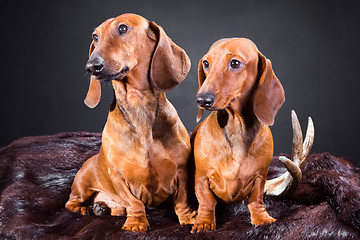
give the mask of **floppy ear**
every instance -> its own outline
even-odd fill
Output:
[[[200,59],[198,67],[198,87],[197,94],[198,94],[200,89],[206,78],[205,71],[204,73],[202,59]]]
[[[206,78],[205,72],[204,72],[203,68],[202,59],[200,59],[198,67],[198,87],[197,94],[198,94],[200,89]],[[196,119],[196,120],[198,123],[201,119],[202,115],[205,109],[199,108],[198,113]]]
[[[253,104],[253,109],[255,114],[259,121],[267,125],[272,126],[274,123],[275,116],[285,100],[285,96],[283,88],[280,82],[273,71],[271,61],[259,53],[259,60],[258,75],[261,76],[259,80],[257,88],[255,90]]]
[[[183,81],[190,69],[191,64],[190,60],[185,51],[174,43],[166,34],[162,27],[153,22],[150,22],[150,28],[155,34],[157,43],[153,55],[151,63],[150,72],[150,78],[156,89],[160,91],[167,91],[173,88],[182,81]]]
[[[100,100],[101,96],[101,84],[99,80],[94,79],[93,75],[92,77],[91,75],[90,83],[87,95],[84,101],[84,102],[89,108],[93,108],[97,106]],[[92,42],[90,46],[89,53],[89,57],[90,57],[95,47],[94,46],[94,42]]]

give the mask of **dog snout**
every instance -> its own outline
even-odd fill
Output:
[[[214,104],[215,98],[214,94],[212,93],[201,93],[197,96],[196,101],[200,107],[208,108],[212,106]]]
[[[101,73],[103,71],[105,64],[105,63],[104,59],[98,56],[89,60],[86,65],[86,69],[89,73],[93,75],[97,75]]]

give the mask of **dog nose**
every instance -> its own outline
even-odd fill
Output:
[[[214,103],[215,98],[214,94],[210,93],[208,93],[202,94],[202,93],[197,96],[196,101],[197,102],[199,106],[207,108],[212,106]]]
[[[95,75],[100,74],[104,67],[105,63],[104,59],[100,57],[96,57],[94,58],[89,60],[86,65],[86,70],[93,75]]]

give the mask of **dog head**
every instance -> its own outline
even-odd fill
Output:
[[[154,88],[160,91],[167,91],[173,88],[184,79],[190,68],[190,61],[184,50],[177,46],[166,34],[162,27],[153,22],[150,22],[141,16],[134,14],[124,14],[114,18],[108,19],[95,29],[92,35],[93,40],[90,46],[89,55],[89,59],[86,65],[86,69],[91,75],[91,80],[89,90],[85,100],[85,104],[92,108],[96,106],[100,100],[101,94],[101,90],[100,81],[120,81],[128,77],[128,81],[134,88],[141,89]],[[138,76],[140,72],[146,72],[150,79],[140,80]]]
[[[261,122],[267,125],[273,125],[275,116],[285,100],[284,90],[279,80],[274,74],[270,60],[265,58],[260,52],[252,41],[242,38],[232,38],[230,39],[223,39],[219,40],[212,45],[208,53],[204,55],[199,64],[198,72],[199,88],[198,86],[197,101],[200,107],[198,119],[201,118],[202,109],[215,110],[224,109],[228,107],[232,107],[236,110],[244,108],[244,104],[250,104],[257,119]]]

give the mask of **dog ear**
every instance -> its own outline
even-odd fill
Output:
[[[198,67],[198,87],[197,94],[198,94],[200,89],[206,78],[205,71],[204,73],[202,59],[200,59]],[[205,110],[199,107],[198,114],[197,113],[196,121],[198,122],[200,121],[204,111]]]
[[[190,69],[191,64],[190,60],[185,51],[174,43],[166,34],[162,27],[153,22],[150,22],[150,30],[155,34],[156,38],[156,45],[155,50],[153,54],[150,70],[150,78],[156,89],[160,91],[167,91],[173,88],[182,81],[183,81]]]
[[[101,84],[99,80],[94,79],[94,78],[95,77],[91,76],[89,88],[85,99],[84,102],[89,108],[93,108],[97,106],[101,98]],[[89,53],[89,57],[90,57],[95,47],[94,46],[94,42],[92,42],[90,46]]]
[[[272,68],[271,61],[259,53],[258,75],[262,77],[260,77],[257,88],[255,90],[253,104],[253,109],[255,114],[259,121],[267,125],[271,126],[274,124],[274,120],[277,113],[284,102],[285,98],[284,90],[280,82],[276,76]]]
[[[204,82],[206,78],[206,77],[203,67],[203,61],[204,60],[200,59],[198,67],[198,87],[197,94],[198,94],[200,89]]]

